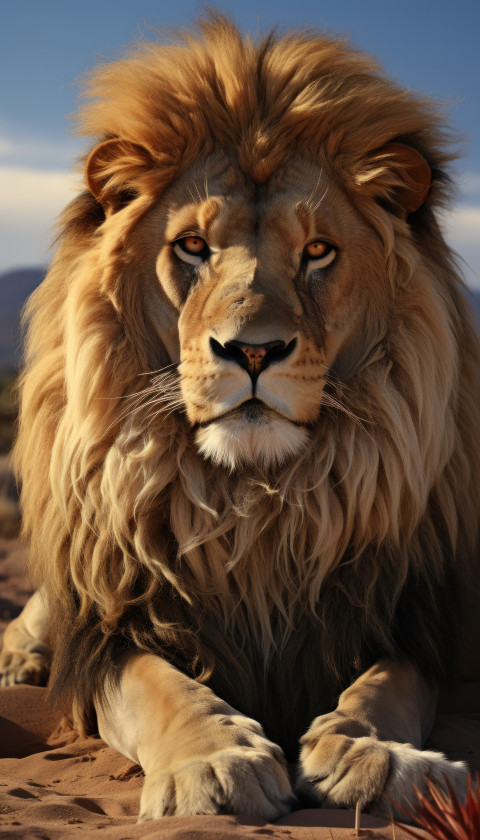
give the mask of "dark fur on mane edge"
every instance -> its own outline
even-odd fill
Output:
[[[60,703],[74,706],[87,726],[94,726],[92,709],[106,678],[115,679],[127,654],[137,649],[162,654],[187,673],[207,682],[235,707],[257,718],[290,757],[310,718],[332,708],[340,691],[381,656],[412,659],[431,682],[443,681],[455,661],[463,595],[477,546],[480,469],[478,422],[480,353],[472,317],[453,258],[442,236],[433,212],[448,200],[446,136],[434,109],[388,82],[369,58],[314,32],[264,40],[257,46],[241,37],[230,22],[215,16],[202,24],[202,36],[183,35],[175,45],[143,44],[119,62],[99,68],[87,82],[88,102],[81,115],[84,132],[99,139],[121,138],[121,155],[108,163],[107,187],[121,197],[119,212],[108,218],[90,193],[83,193],[65,210],[57,254],[47,278],[28,303],[26,316],[29,326],[16,463],[23,485],[24,528],[30,539],[32,575],[46,590],[52,613],[53,662],[50,691]],[[150,383],[145,373],[170,362],[154,333],[141,298],[138,262],[125,246],[131,230],[160,193],[192,163],[219,147],[235,153],[247,175],[261,184],[296,151],[326,165],[372,225],[385,252],[385,281],[392,290],[390,331],[348,390],[332,378],[328,388],[345,408],[323,407],[309,450],[271,475],[247,470],[232,475],[202,459],[192,444],[184,415],[165,411],[152,418],[140,400],[129,414],[124,401]],[[394,213],[400,178],[378,154],[379,146],[400,138],[422,153],[436,173],[426,204],[411,216],[409,235],[401,234]],[[150,163],[133,150],[140,143]]]

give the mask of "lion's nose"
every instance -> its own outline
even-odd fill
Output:
[[[248,372],[253,381],[257,379],[260,373],[272,363],[281,361],[289,356],[293,351],[296,345],[296,339],[292,339],[288,344],[282,340],[275,340],[261,344],[249,344],[236,340],[228,341],[222,344],[210,337],[210,346],[215,355],[238,364]]]

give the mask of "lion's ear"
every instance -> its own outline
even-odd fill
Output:
[[[94,148],[87,159],[86,170],[86,179],[89,190],[102,205],[106,213],[115,212],[127,203],[137,194],[138,178],[153,167],[153,161],[148,151],[143,147],[125,140],[113,138],[102,142]]]
[[[370,195],[380,201],[384,201],[393,211],[405,218],[420,208],[427,198],[431,184],[431,168],[420,152],[409,145],[395,142],[383,147],[373,154],[356,175],[355,179],[358,185],[364,189],[368,189]]]

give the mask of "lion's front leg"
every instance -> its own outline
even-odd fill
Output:
[[[303,737],[297,791],[316,796],[325,806],[354,808],[359,801],[362,808],[371,805],[375,813],[389,815],[393,810],[390,802],[382,794],[401,804],[414,798],[413,784],[425,792],[427,779],[444,788],[446,776],[461,798],[465,795],[467,770],[463,762],[449,762],[442,753],[421,750],[432,727],[436,704],[436,692],[429,687],[412,664],[382,660],[357,679],[341,696],[336,711],[317,717]]]
[[[146,776],[141,799],[140,821],[171,815],[230,813],[247,813],[269,820],[275,819],[289,812],[294,799],[286,768],[286,763],[280,747],[268,740],[259,724],[241,714],[216,696],[208,687],[198,684],[158,657],[146,653],[133,657],[125,667],[118,688],[107,681],[105,698],[96,702],[100,734],[106,742],[142,766]]]

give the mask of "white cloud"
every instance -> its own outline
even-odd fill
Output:
[[[462,202],[469,204],[477,204],[480,200],[480,174],[471,172],[469,172],[460,174],[458,181],[458,186],[459,192]]]
[[[73,198],[78,189],[78,176],[62,171],[47,171],[18,167],[0,166],[0,271],[22,266],[46,264],[50,256],[49,247],[52,236],[52,229],[56,218],[65,205]]]
[[[462,259],[463,272],[467,281],[472,288],[480,289],[480,205],[459,205],[458,208],[446,214],[442,225],[448,242]]]
[[[88,146],[87,142],[67,135],[63,137],[43,137],[27,135],[23,130],[0,123],[0,165],[7,165],[11,167],[28,167],[41,170],[66,169],[71,169],[75,161]]]
[[[13,141],[12,141],[5,137],[0,134],[0,157],[11,158],[14,154],[15,149]]]
[[[34,169],[15,167],[0,167],[0,180],[2,188],[0,192],[0,212],[6,212],[11,217],[24,218],[25,213],[35,216],[50,216],[59,212],[78,190],[80,186],[80,178],[76,173],[57,171],[39,171]]]

